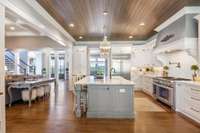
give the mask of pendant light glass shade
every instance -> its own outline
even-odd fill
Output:
[[[104,39],[103,40],[100,44],[100,52],[101,56],[105,58],[109,57],[110,52],[111,48],[110,42],[108,42],[107,37],[108,36],[104,36]]]

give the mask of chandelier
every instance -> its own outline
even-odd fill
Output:
[[[109,57],[111,48],[110,42],[108,42],[107,37],[108,36],[104,36],[104,38],[102,42],[100,44],[100,48],[99,46],[100,50],[100,55],[105,58]]]

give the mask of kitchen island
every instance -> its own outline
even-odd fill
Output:
[[[81,117],[83,113],[81,112],[85,112],[87,118],[126,118],[130,119],[134,118],[134,102],[133,98],[134,94],[133,87],[134,89],[134,83],[119,76],[114,76],[110,79],[107,78],[103,79],[96,79],[92,76],[88,76],[79,81],[75,83],[75,87],[76,103],[75,112],[77,117]]]

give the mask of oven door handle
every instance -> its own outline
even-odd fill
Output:
[[[174,88],[162,85],[155,83],[153,83],[153,85],[157,85],[156,86],[164,88],[170,90]]]

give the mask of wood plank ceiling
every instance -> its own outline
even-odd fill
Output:
[[[146,39],[155,33],[153,29],[159,25],[186,5],[197,5],[200,0],[37,0],[41,6],[47,10],[66,30],[70,34],[78,41],[80,40],[87,41],[102,40],[104,32],[109,38],[109,40],[139,40]],[[69,27],[70,22],[75,25],[73,28]],[[108,15],[103,15],[104,10],[108,12]],[[134,38],[128,38],[131,34]],[[144,26],[141,26],[141,22],[145,24]],[[84,37],[81,39],[78,37],[80,36]],[[103,30],[105,26],[105,30]]]

